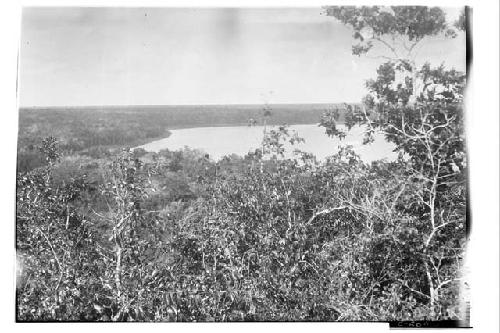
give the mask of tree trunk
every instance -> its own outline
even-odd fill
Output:
[[[438,300],[437,299],[437,291],[434,286],[432,279],[432,278],[428,264],[426,261],[424,261],[424,263],[427,279],[429,286],[429,301],[430,315],[431,319],[435,319],[436,314],[435,307]]]
[[[263,137],[261,149],[261,155],[260,168],[260,172],[263,173],[263,160],[265,149],[265,141],[267,133],[267,120],[265,116],[264,118],[264,124]]]
[[[409,97],[408,104],[410,105],[414,105],[416,102],[418,93],[417,84],[417,71],[415,61],[411,61],[410,63],[411,69],[412,90],[412,94]]]
[[[116,254],[115,277],[115,281],[117,300],[117,305],[119,309],[117,313],[112,319],[116,322],[119,318],[122,310],[123,305],[123,301],[121,277],[121,273],[122,269],[121,265],[122,255],[122,248],[121,246],[117,244],[116,247]]]

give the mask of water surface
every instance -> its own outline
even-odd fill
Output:
[[[139,147],[151,152],[157,152],[163,149],[178,150],[188,147],[201,150],[209,154],[211,158],[217,160],[226,155],[236,154],[242,156],[260,147],[262,141],[264,126],[233,126],[231,127],[202,127],[172,130],[170,137],[148,143]],[[386,158],[393,159],[397,156],[393,151],[394,146],[386,141],[381,135],[376,136],[375,142],[368,145],[363,145],[363,127],[355,127],[348,132],[345,139],[331,138],[325,134],[325,129],[315,124],[307,124],[303,125],[291,125],[288,130],[297,132],[299,136],[305,139],[305,143],[297,144],[296,148],[314,154],[318,159],[322,160],[338,151],[339,146],[352,145],[356,151],[365,162]],[[267,126],[268,131],[275,127]]]

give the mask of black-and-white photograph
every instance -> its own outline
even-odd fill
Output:
[[[380,6],[348,6],[251,8],[97,7],[23,7],[18,62],[18,116],[15,241],[16,247],[16,321],[21,322],[255,322],[388,322],[397,328],[416,322],[422,327],[470,327],[470,282],[466,256],[470,226],[467,138],[465,128],[468,71],[471,64],[472,7]]]

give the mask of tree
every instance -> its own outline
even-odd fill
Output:
[[[106,180],[102,187],[102,192],[109,208],[106,214],[94,212],[104,225],[106,238],[101,240],[104,246],[101,258],[106,268],[102,276],[104,284],[111,294],[112,303],[107,302],[99,305],[99,313],[113,321],[136,320],[143,320],[151,317],[154,312],[150,308],[152,302],[163,295],[161,289],[167,276],[164,271],[164,265],[156,261],[163,250],[162,241],[164,234],[164,227],[157,222],[155,215],[148,214],[143,205],[150,192],[149,176],[154,170],[147,170],[141,161],[134,157],[134,152],[130,150],[125,150],[108,165]]]
[[[326,15],[332,16],[353,29],[353,38],[358,43],[352,46],[352,54],[358,56],[365,55],[369,57],[387,60],[386,66],[398,72],[398,83],[406,85],[409,90],[408,100],[413,103],[418,92],[417,79],[417,69],[416,58],[423,41],[427,38],[438,35],[443,35],[454,38],[458,33],[447,24],[443,10],[438,7],[413,6],[369,7],[339,6],[325,7]]]
[[[92,307],[94,297],[103,290],[94,277],[101,273],[95,263],[99,257],[96,247],[96,242],[90,222],[79,209],[84,205],[82,198],[90,188],[85,177],[72,178],[59,186],[55,186],[52,171],[57,162],[59,155],[56,139],[51,137],[43,140],[40,150],[45,154],[48,165],[24,174],[19,174],[17,178],[16,241],[18,267],[22,268],[17,280],[18,320],[96,320],[95,314],[88,310]]]
[[[400,276],[396,278],[402,286],[427,300],[430,318],[446,317],[447,303],[457,292],[457,281],[461,280],[461,265],[465,248],[466,200],[466,161],[463,116],[463,97],[465,86],[465,75],[453,69],[446,69],[443,64],[435,69],[425,63],[419,70],[415,66],[415,57],[411,55],[418,43],[426,37],[447,31],[449,35],[442,11],[438,8],[412,7],[391,7],[390,13],[377,7],[330,7],[327,12],[355,30],[354,38],[361,43],[352,48],[355,55],[367,54],[377,42],[392,52],[392,56],[384,57],[389,60],[378,68],[376,80],[367,80],[366,85],[370,93],[363,101],[363,107],[353,106],[347,109],[346,124],[348,128],[358,124],[366,126],[365,144],[371,142],[375,133],[382,133],[387,140],[395,144],[395,150],[400,152],[399,169],[407,178],[402,183],[401,197],[406,203],[406,208],[398,205],[392,207],[412,222],[411,230],[416,231],[410,240],[405,234],[397,235],[398,241],[410,244],[413,258],[421,265],[411,268],[425,277],[425,281],[420,281],[419,274]],[[322,123],[329,135],[343,135],[335,127],[335,123],[326,118]],[[401,58],[395,45],[397,40],[401,41],[402,49],[407,51],[406,59]],[[403,76],[403,80],[397,75],[402,72],[412,74]],[[416,78],[420,79],[420,89],[416,89]]]
[[[468,25],[467,19],[471,12],[469,7],[465,7],[461,12],[459,16],[459,17],[454,24],[454,27],[459,30],[464,31],[467,29],[467,23]]]
[[[267,101],[262,110],[262,120],[264,128],[263,129],[263,134],[265,138],[267,134],[267,124],[268,120],[272,115],[271,109],[272,111],[272,109],[268,103],[267,104]],[[262,144],[262,154],[264,154],[264,147]]]

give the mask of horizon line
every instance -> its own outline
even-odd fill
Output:
[[[156,107],[174,106],[178,107],[189,106],[249,106],[256,105],[254,106],[275,105],[319,105],[330,104],[334,105],[343,104],[359,104],[362,102],[300,102],[296,103],[228,103],[224,104],[218,103],[196,104],[106,104],[98,105],[100,104],[82,105],[33,105],[25,106],[19,105],[17,109],[30,108],[91,108],[114,107]]]

